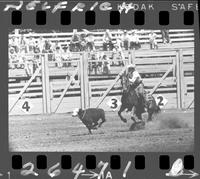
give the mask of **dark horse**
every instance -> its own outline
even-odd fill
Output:
[[[124,73],[121,77],[121,82],[123,90],[121,100],[122,105],[121,106],[119,112],[118,110],[118,114],[120,118],[123,122],[127,122],[127,121],[121,114],[126,108],[128,113],[128,111],[132,111],[132,114],[131,119],[135,122],[136,122],[136,118],[140,121],[142,121],[142,113],[144,113],[146,107],[148,114],[148,121],[151,121],[152,119],[152,115],[157,113],[160,112],[160,108],[159,107],[156,103],[155,98],[151,95],[146,93],[145,95],[146,97],[146,104],[144,104],[143,100],[140,99],[135,90],[135,88],[130,85],[128,78],[128,75],[125,71]]]

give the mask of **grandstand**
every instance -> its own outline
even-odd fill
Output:
[[[165,44],[165,46],[162,42],[162,38],[161,31],[159,30],[154,30],[154,31],[157,35],[157,41],[159,45],[159,48],[182,48],[193,47],[194,45],[194,31],[191,29],[172,29],[170,30],[169,31],[169,35],[171,39],[173,45],[169,46]],[[41,36],[46,39],[50,40],[50,41],[56,43],[54,42],[58,41],[60,45],[64,46],[69,45],[73,32],[60,32],[44,33],[40,33],[36,31],[29,31],[29,33],[24,33],[25,38],[26,37],[30,37],[31,36],[35,38],[36,39],[40,37]],[[140,30],[137,32],[140,38],[140,43],[142,44],[142,48],[140,49],[149,49],[149,36],[150,30]],[[102,38],[105,32],[104,31],[106,30],[93,30],[89,32],[93,33],[95,41],[95,46],[97,49],[101,49],[103,43]],[[121,30],[111,30],[112,37],[112,41],[115,43],[117,38],[122,35],[123,31]],[[13,33],[9,35],[9,37],[16,36],[21,36],[18,34],[13,34]],[[84,32],[82,29],[81,31],[77,32],[80,34]]]

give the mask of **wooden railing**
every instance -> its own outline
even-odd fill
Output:
[[[184,74],[180,80],[184,80],[185,106],[190,103],[190,99],[192,94],[194,94],[194,48],[189,48],[182,50],[161,50],[135,51],[133,55],[134,55],[134,61],[140,74],[142,75],[146,90],[151,91],[159,81],[172,64],[177,65],[177,58],[181,58],[182,64],[182,69]],[[73,74],[75,67],[68,67],[58,68],[53,65],[56,62],[49,62],[49,72],[50,80],[49,78],[50,88],[50,96],[51,100],[56,100],[62,95],[65,100],[73,102],[73,98],[79,97],[81,96],[80,75],[80,70],[73,83],[65,94],[62,93],[68,83],[65,76]],[[96,75],[92,74],[88,76],[89,78],[89,88],[90,92],[91,106],[95,104],[91,101],[96,101],[98,97],[102,96],[109,86],[120,72],[124,66],[111,66],[111,71],[109,75],[105,75],[101,74]],[[161,93],[168,96],[169,100],[174,101],[172,106],[176,106],[177,84],[177,68],[172,69],[166,78],[155,92],[156,93]],[[23,98],[36,99],[42,98],[43,94],[42,87],[42,81],[33,81],[27,88],[22,96]],[[18,83],[9,83],[9,98],[16,98],[26,83],[27,82],[22,80]],[[108,96],[119,96],[121,93],[121,85],[119,79],[109,92]],[[129,51],[124,53],[125,60],[129,60],[130,56]],[[111,52],[107,52],[108,55],[112,53]],[[41,74],[37,75],[40,77]],[[178,54],[181,52],[181,55]]]

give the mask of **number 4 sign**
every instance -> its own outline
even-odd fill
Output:
[[[30,113],[30,112],[33,107],[32,102],[31,104],[30,100],[26,99],[24,100],[22,100],[19,105],[20,109],[24,112],[26,113]]]
[[[155,100],[156,100],[157,105],[161,108],[162,108],[166,105],[168,101],[164,96],[160,95],[158,95]]]
[[[116,97],[112,97],[108,100],[107,105],[114,111],[118,109],[118,108],[121,104],[120,99],[119,101]]]

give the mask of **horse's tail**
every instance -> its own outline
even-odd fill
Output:
[[[152,100],[153,104],[154,108],[153,106],[153,111],[156,115],[157,114],[161,112],[161,107],[160,109],[159,104],[158,106],[154,97],[153,98],[153,102]]]

